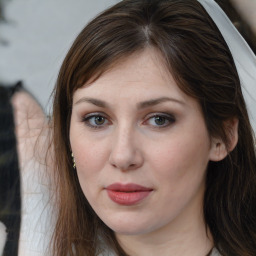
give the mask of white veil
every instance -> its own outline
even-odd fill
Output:
[[[245,40],[238,31],[218,4],[213,0],[198,0],[213,20],[217,26],[226,42],[231,52],[236,65],[242,87],[243,95],[245,99],[252,126],[256,135],[256,57],[255,55]]]

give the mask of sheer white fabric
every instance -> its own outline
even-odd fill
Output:
[[[256,129],[256,57],[255,55],[244,39],[232,23],[224,12],[214,0],[198,0],[208,13],[215,23],[220,31],[227,44],[228,45],[234,59],[239,76],[243,92],[244,97],[246,101],[251,123],[255,133]]]
[[[217,249],[214,248],[210,256],[221,256],[219,252],[218,253]]]
[[[50,196],[50,167],[46,165],[46,155],[49,144],[49,130],[46,125],[47,121],[45,115],[37,102],[33,98],[32,96],[25,92],[18,92],[12,99],[12,103],[14,108],[16,129],[17,142],[21,179],[21,196],[22,200],[21,221],[21,226],[19,242],[19,256],[47,256],[51,255],[48,251],[53,229],[55,223],[53,219],[52,210],[52,202]]]
[[[0,256],[2,255],[3,251],[7,236],[6,229],[5,225],[1,222],[0,223]]]

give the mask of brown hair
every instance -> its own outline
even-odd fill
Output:
[[[76,172],[72,169],[72,161],[70,153],[69,132],[73,92],[92,78],[96,79],[119,60],[148,47],[153,47],[161,53],[169,70],[182,90],[199,101],[203,111],[208,130],[210,135],[222,138],[228,148],[229,138],[229,131],[224,122],[233,118],[239,119],[239,126],[238,130],[239,138],[237,146],[225,159],[219,162],[210,162],[207,172],[206,187],[204,203],[204,211],[205,221],[211,232],[215,245],[223,256],[231,255],[236,256],[254,256],[256,251],[256,182],[255,177],[256,165],[254,140],[235,65],[230,52],[223,38],[214,23],[200,4],[195,0],[124,0],[99,15],[84,28],[73,44],[62,65],[55,90],[55,94],[53,110],[53,138],[56,157],[56,178],[58,194],[57,199],[58,213],[53,244],[53,252],[55,256],[71,255],[97,255],[104,250],[101,242],[119,255],[126,255],[117,242],[113,231],[108,228],[93,211],[81,190]]]

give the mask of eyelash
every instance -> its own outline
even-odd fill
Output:
[[[110,122],[106,116],[105,116],[101,113],[94,113],[87,115],[82,118],[82,122],[83,122],[88,126],[91,128],[95,129],[99,129],[103,128],[106,124],[105,125],[106,120],[108,122]],[[102,124],[101,125],[91,124],[90,121],[94,119],[92,118],[96,118],[99,117],[104,119],[104,123]]]
[[[155,118],[155,122],[156,120],[156,118],[160,118],[164,119],[164,122],[166,122],[162,125],[150,125],[153,127],[157,129],[159,129],[167,127],[172,124],[176,121],[174,116],[166,113],[154,113],[154,114],[146,118],[146,121],[143,122],[143,124],[148,123],[151,119]]]
[[[103,128],[107,125],[110,125],[111,123],[105,115],[101,113],[93,113],[88,115],[87,115],[82,118],[82,122],[83,122],[88,126],[91,128],[95,129],[99,129]],[[141,124],[145,125],[149,124],[149,121],[154,118],[162,118],[165,123],[162,125],[149,125],[152,126],[154,128],[159,129],[167,127],[176,121],[174,116],[169,114],[163,113],[153,113],[155,114],[146,117],[146,120]],[[95,123],[95,118],[103,118],[104,123],[97,125],[97,124],[92,124],[91,122],[94,118],[94,123]]]

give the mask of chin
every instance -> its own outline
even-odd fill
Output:
[[[125,235],[129,235],[131,236],[136,235],[140,235],[148,233],[149,231],[144,228],[136,227],[132,227],[126,226],[128,227],[115,227],[111,228],[116,234]]]
[[[115,219],[113,216],[113,219],[109,220],[102,219],[105,224],[112,230],[116,233],[118,234],[125,235],[139,235],[148,233],[152,231],[152,229],[155,229],[152,226],[152,222],[147,221],[136,218],[128,218],[122,217],[122,219],[116,217]]]

